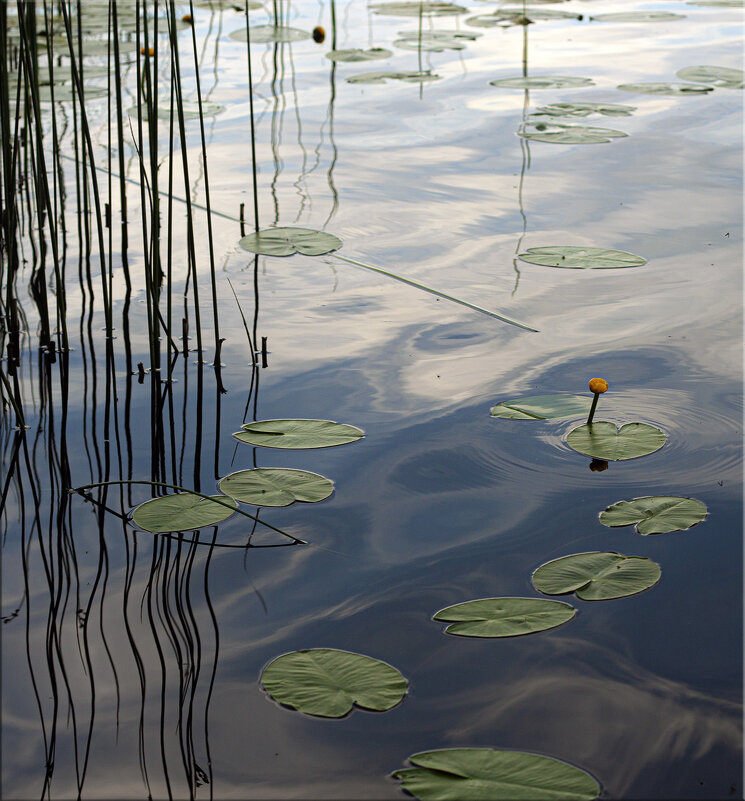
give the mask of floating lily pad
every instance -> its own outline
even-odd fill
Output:
[[[491,416],[495,417],[520,420],[541,420],[584,415],[588,413],[592,402],[590,398],[583,396],[554,394],[521,398],[501,402],[490,409]]]
[[[629,116],[637,109],[629,105],[583,102],[572,103],[562,102],[539,107],[529,116],[534,117],[542,116],[583,118],[595,114],[614,117]]]
[[[637,12],[622,12],[602,14],[591,16],[589,20],[609,22],[645,22],[668,21],[684,19],[685,15],[662,11],[639,11]]]
[[[527,77],[519,76],[491,81],[489,82],[492,86],[520,89],[544,89],[585,87],[595,85],[591,79],[571,76],[554,76],[546,75],[540,76]]]
[[[706,84],[721,88],[743,89],[745,86],[745,73],[743,70],[731,68],[714,66],[695,66],[683,68],[677,71],[676,76],[684,80]]]
[[[400,38],[394,41],[394,46],[404,49],[416,51],[420,49],[429,52],[442,52],[446,50],[464,50],[468,42],[475,40],[483,34],[463,32],[455,30],[422,31],[421,37],[417,31],[399,33]]]
[[[361,49],[351,49],[333,50],[326,53],[326,58],[336,62],[358,62],[384,59],[392,56],[392,52],[384,48],[372,48],[367,50]]]
[[[568,246],[547,246],[541,247],[528,248],[527,252],[518,254],[520,259],[529,263],[554,267],[574,269],[608,269],[625,268],[641,266],[648,262],[643,258],[624,251],[588,247]]]
[[[613,422],[600,421],[574,428],[567,436],[567,444],[577,452],[599,459],[614,461],[633,459],[653,453],[661,448],[666,443],[666,436],[659,428],[643,423],[636,422],[624,424],[619,430]]]
[[[74,97],[79,101],[80,96],[77,91],[75,84],[58,85],[55,81],[53,96],[51,86],[47,85],[39,87],[39,102],[53,102],[71,101]],[[84,97],[85,101],[102,98],[108,96],[108,91],[106,87],[94,86],[86,86],[84,89]]]
[[[434,74],[429,71],[398,72],[392,71],[384,71],[382,72],[370,72],[347,77],[347,82],[352,83],[375,84],[384,84],[388,80],[395,80],[414,83],[419,83],[439,80],[441,76]]]
[[[309,229],[297,227],[279,227],[260,230],[259,232],[250,234],[242,238],[238,243],[242,248],[250,252],[264,255],[283,256],[288,256],[298,253],[306,255],[322,255],[342,247],[342,240],[331,234],[313,229]]]
[[[559,558],[542,565],[533,572],[532,580],[535,588],[546,594],[555,595],[574,593],[582,600],[606,600],[630,596],[646,590],[655,585],[661,577],[661,571],[658,564],[646,557],[628,556],[613,552],[587,552]]]
[[[580,144],[607,143],[614,138],[627,137],[626,133],[621,131],[599,127],[568,125],[557,123],[535,122],[526,124],[518,133],[521,137],[535,141],[540,141],[558,144],[567,144],[571,145]]]
[[[564,19],[581,19],[583,15],[572,12],[550,9],[525,8],[524,12],[522,8],[503,8],[491,13],[473,16],[466,19],[466,24],[475,27],[498,27],[522,24],[539,21],[544,21]]]
[[[264,668],[261,677],[262,686],[275,701],[307,714],[331,718],[344,717],[355,706],[374,711],[387,711],[401,702],[407,692],[407,681],[397,669],[388,664],[367,656],[342,650],[320,648],[296,651],[277,657]]]
[[[302,41],[311,38],[311,33],[306,31],[290,27],[282,26],[262,25],[250,27],[250,43],[286,43]],[[245,27],[228,34],[231,38],[237,41],[246,42],[248,37]]]
[[[602,524],[609,527],[618,527],[636,524],[636,531],[643,535],[659,534],[690,529],[705,519],[708,515],[706,504],[692,498],[672,496],[646,496],[618,502],[610,506],[600,513],[599,519]]]
[[[216,524],[230,517],[238,506],[233,499],[222,495],[209,496],[222,502],[216,503],[193,493],[181,493],[155,498],[147,501],[135,508],[132,513],[133,520],[141,528],[152,533],[161,533],[192,530]]]
[[[199,106],[198,102],[191,102],[187,101],[182,103],[182,112],[185,120],[199,119]],[[202,102],[202,117],[208,117],[215,116],[225,110],[224,106],[215,103],[207,102]],[[170,97],[158,105],[157,112],[157,118],[165,120],[170,120],[171,116]],[[143,104],[141,107],[143,120],[149,120],[149,115],[147,106]],[[127,110],[129,115],[136,118],[139,110],[136,106]],[[178,111],[174,105],[173,112],[174,121],[178,119]]]
[[[533,598],[498,597],[473,600],[457,604],[440,610],[433,616],[433,620],[450,623],[444,630],[448,634],[470,637],[492,638],[517,636],[542,631],[556,627],[572,619],[577,609],[566,603]]]
[[[417,17],[421,14],[427,17],[434,17],[456,15],[466,13],[468,9],[453,3],[435,0],[409,1],[404,0],[403,2],[388,2],[372,4],[368,7],[375,13],[381,15],[412,17]]]
[[[697,6],[719,7],[736,8],[744,7],[745,3],[743,0],[688,0],[686,4]]]
[[[714,87],[710,86],[699,86],[694,84],[653,82],[647,82],[643,83],[620,84],[617,88],[626,91],[645,94],[660,95],[701,95],[713,91]]]
[[[257,468],[234,472],[217,482],[220,491],[238,501],[258,506],[267,506],[278,507],[287,506],[297,501],[314,503],[324,500],[332,494],[334,486],[331,480],[316,473],[297,469],[279,468]]]
[[[237,440],[256,446],[289,449],[304,449],[330,447],[353,442],[363,437],[365,432],[354,426],[326,420],[304,419],[277,419],[257,421],[244,425],[241,431],[233,435]]]
[[[245,0],[192,0],[194,6],[199,7],[217,9],[222,9],[233,8],[237,10],[244,10],[245,6]],[[247,9],[252,10],[262,8],[263,4],[254,0],[248,0]]]
[[[591,801],[597,798],[601,787],[589,774],[578,768],[556,759],[542,755],[516,751],[485,748],[450,748],[417,753],[409,756],[409,761],[416,767],[397,770],[391,775],[402,782],[403,789],[422,801],[549,801]]]

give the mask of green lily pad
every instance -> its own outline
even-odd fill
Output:
[[[279,468],[254,468],[235,472],[221,479],[218,483],[218,490],[238,501],[258,506],[268,506],[277,507],[288,506],[296,501],[307,502],[318,502],[327,498],[332,494],[334,486],[331,480],[316,473],[297,469]]]
[[[740,69],[704,65],[683,68],[677,71],[676,75],[683,80],[712,85],[718,88],[724,88],[741,89],[745,88],[745,72]]]
[[[384,59],[392,56],[392,52],[384,48],[372,48],[367,50],[361,49],[351,49],[333,50],[326,53],[326,58],[336,62],[358,62]]]
[[[498,597],[473,600],[457,604],[440,610],[433,616],[433,620],[450,623],[444,630],[448,634],[470,637],[492,638],[518,636],[548,630],[571,620],[576,615],[576,609],[570,605],[562,602],[533,598]]]
[[[691,84],[663,82],[646,82],[620,85],[616,88],[626,91],[645,94],[660,95],[701,95],[713,91],[714,87],[710,86],[700,86]]]
[[[584,415],[588,413],[592,402],[591,398],[577,395],[565,395],[555,394],[520,398],[501,402],[491,408],[490,412],[492,417],[522,420],[541,420]]]
[[[433,17],[457,15],[466,13],[468,9],[453,3],[436,0],[422,0],[422,2],[404,0],[400,2],[387,2],[372,4],[368,8],[375,13],[381,15],[412,17],[417,17],[421,14],[426,17]]]
[[[315,256],[325,254],[342,247],[342,240],[335,236],[318,230],[295,227],[279,227],[261,230],[243,237],[238,243],[242,248],[250,252],[264,255],[283,256],[289,256],[298,253]]]
[[[690,529],[705,519],[708,513],[706,504],[692,498],[671,496],[646,496],[618,502],[610,506],[600,513],[599,519],[602,524],[609,527],[618,527],[636,524],[636,531],[643,535],[659,534]]]
[[[610,142],[614,138],[627,137],[626,133],[621,131],[599,127],[568,125],[557,123],[535,122],[524,125],[518,133],[521,137],[535,141],[540,141],[558,144],[582,144],[605,143]]]
[[[421,37],[417,31],[399,33],[400,38],[393,42],[394,46],[403,49],[416,51],[420,49],[429,52],[442,52],[446,50],[462,50],[466,48],[467,42],[475,40],[483,34],[463,32],[456,30],[438,30],[436,31],[423,31]]]
[[[614,22],[645,22],[668,21],[684,19],[685,15],[662,11],[640,11],[636,12],[622,12],[602,14],[592,16],[588,19],[595,21]]]
[[[374,711],[387,711],[400,703],[407,692],[407,681],[397,669],[388,664],[365,655],[334,649],[320,648],[296,651],[277,657],[264,668],[261,677],[262,686],[275,701],[307,714],[331,718],[344,717],[355,706]]]
[[[311,38],[311,34],[306,31],[286,26],[261,25],[250,27],[250,40],[252,44],[257,43],[288,43],[302,41]],[[236,41],[247,42],[247,35],[246,28],[244,27],[229,34],[230,38]]]
[[[429,71],[398,72],[392,71],[384,71],[382,72],[370,72],[347,77],[347,82],[352,83],[375,84],[383,84],[390,80],[395,80],[414,83],[419,83],[439,80],[441,76],[434,74]]]
[[[539,107],[529,116],[534,117],[544,116],[582,118],[595,114],[613,117],[630,116],[637,108],[626,105],[602,103],[580,102],[573,103],[563,102]]]
[[[209,496],[223,503],[216,503],[193,493],[182,493],[150,499],[137,507],[132,512],[133,521],[141,528],[152,533],[161,533],[192,530],[217,524],[230,517],[237,507],[237,503],[231,498],[221,495]]]
[[[574,269],[611,269],[641,266],[647,263],[645,259],[630,253],[622,251],[598,248],[571,246],[547,246],[541,247],[528,248],[527,252],[519,254],[520,259],[529,263],[554,267]]]
[[[363,437],[365,432],[354,426],[326,420],[304,419],[277,419],[251,422],[243,426],[241,431],[232,435],[237,439],[250,445],[286,449],[304,449],[330,447],[353,442]]]
[[[402,782],[402,788],[422,801],[591,801],[597,798],[601,787],[588,773],[574,766],[548,756],[516,751],[485,748],[450,748],[417,753],[409,756],[409,761],[416,767],[397,770],[391,775]]]
[[[571,12],[549,9],[526,8],[524,12],[522,8],[503,8],[491,13],[477,15],[466,19],[466,24],[475,27],[502,27],[523,24],[527,22],[545,21],[563,19],[581,19],[583,15]]]
[[[184,120],[189,120],[198,119],[200,115],[199,106],[198,102],[191,102],[187,101],[182,104],[182,111]],[[202,102],[202,114],[203,118],[215,116],[225,110],[225,106],[209,102]],[[168,98],[159,103],[157,111],[157,118],[165,120],[170,120],[171,116],[170,99]],[[141,105],[143,120],[149,120],[149,115],[147,105]],[[137,118],[138,110],[136,106],[129,109],[127,113],[132,117]],[[176,106],[173,107],[173,116],[174,120],[178,120],[178,112]]]
[[[39,101],[42,102],[53,102],[70,101],[74,98],[79,100],[79,96],[75,84],[63,85],[59,85],[55,83],[54,90],[52,99],[52,89],[50,85],[39,86]],[[106,87],[96,86],[86,86],[84,89],[84,97],[86,102],[90,100],[102,98],[108,96],[108,91]]]
[[[489,82],[492,86],[520,89],[538,89],[575,88],[595,85],[591,79],[572,76],[556,76],[546,75],[540,76],[527,77],[519,76],[491,81]]]
[[[586,425],[580,426],[570,431],[567,437],[567,443],[574,451],[599,459],[614,461],[633,459],[653,453],[661,448],[666,443],[666,435],[659,429],[648,424],[636,422],[624,424],[619,430],[613,422],[599,421]]]
[[[661,577],[659,564],[645,557],[627,556],[614,552],[587,552],[564,557],[545,563],[533,572],[532,581],[537,590],[550,595],[574,593],[582,600],[607,600],[630,596],[646,590],[655,585]]]

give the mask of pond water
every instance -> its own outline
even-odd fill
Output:
[[[122,130],[118,133],[113,70],[90,70],[85,113],[91,144],[72,100],[43,102],[19,121],[38,148],[20,148],[17,170],[26,180],[3,200],[20,215],[18,273],[2,255],[2,797],[7,798],[404,799],[393,773],[410,755],[432,749],[485,747],[551,755],[593,775],[605,799],[713,799],[742,797],[742,94],[738,85],[686,82],[675,73],[699,65],[741,67],[743,7],[730,3],[581,0],[532,5],[532,24],[494,16],[495,6],[474,0],[455,14],[421,16],[421,32],[458,31],[457,50],[418,51],[420,19],[350,0],[269,4],[249,11],[250,24],[326,29],[324,42],[250,43],[259,227],[300,226],[338,235],[343,247],[321,256],[254,256],[239,246],[243,203],[246,234],[254,228],[252,129],[244,14],[239,3],[176,4],[178,47],[184,103],[213,103],[220,113],[204,117],[205,169],[198,116],[175,125],[169,159],[169,116],[139,130],[137,106],[147,62],[167,112],[171,89],[170,47],[162,1],[152,57],[137,56],[145,33],[120,59]],[[432,617],[439,609],[475,598],[544,597],[530,583],[533,570],[554,558],[591,551],[616,551],[658,562],[662,579],[648,591],[606,602],[560,596],[579,611],[558,628],[517,638],[450,637]],[[217,525],[166,537],[141,530],[129,518],[132,508],[159,493],[147,481],[213,494],[220,477],[255,466],[313,471],[334,480],[334,493],[321,503],[245,510],[307,545],[237,515]],[[410,682],[405,700],[387,713],[356,710],[337,721],[304,714],[272,701],[259,682],[263,667],[281,653],[326,647],[365,654],[395,666]],[[558,393],[584,394],[593,375],[609,380],[596,419],[654,424],[668,439],[653,455],[601,465],[567,446],[566,436],[585,416],[529,421],[494,418],[489,409],[502,400]],[[315,417],[360,426],[365,438],[340,447],[300,450],[254,448],[230,436],[249,420]],[[598,513],[619,500],[661,495],[692,497],[706,503],[708,518],[688,530],[650,536],[600,524]],[[645,265],[618,269],[560,269],[519,259],[528,249],[563,245],[618,250],[640,255]],[[161,261],[172,275],[171,305],[161,283],[160,308],[179,350],[168,367],[167,336],[154,342],[145,273],[153,267],[152,197],[160,191]],[[520,135],[569,131],[556,125],[603,127],[624,134],[599,143],[564,144]],[[60,233],[56,269],[49,225],[35,210],[42,153]],[[558,102],[631,106],[621,116],[533,116]],[[489,83],[526,76],[586,78],[584,85],[525,89]],[[368,62],[333,62],[328,51],[387,47],[390,57]],[[350,77],[378,72],[429,72],[430,81],[354,82]],[[622,90],[620,84],[685,83],[674,95]],[[18,10],[9,4],[4,58],[14,61]],[[124,42],[135,42],[134,3],[120,3]],[[113,223],[98,236],[93,177]],[[100,272],[104,256],[114,337],[109,339]],[[591,19],[606,14],[652,11],[659,19]],[[122,248],[121,186],[126,192],[128,248]],[[100,6],[90,0],[79,20],[93,27]],[[70,69],[64,35],[53,66]],[[83,70],[110,63],[91,49]],[[18,358],[12,357],[13,309],[17,309]],[[45,341],[45,298],[56,352]],[[251,360],[266,337],[266,368]],[[522,322],[533,332],[502,321],[473,306]],[[122,483],[70,493],[72,487],[113,481]],[[12,108],[2,134],[17,136]],[[571,12],[566,17],[539,19],[549,9]]]

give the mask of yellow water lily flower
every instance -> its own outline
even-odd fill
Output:
[[[608,382],[602,378],[592,378],[588,384],[590,391],[596,394],[604,393],[608,390],[609,386]]]

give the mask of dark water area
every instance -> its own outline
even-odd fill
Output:
[[[261,227],[300,225],[341,236],[341,255],[436,290],[435,294],[329,255],[253,256],[240,248],[239,202],[253,219],[245,44],[227,37],[246,20],[238,11],[193,8],[204,97],[226,108],[205,121],[210,182],[204,173],[198,121],[187,121],[190,181],[177,172],[173,196],[192,200],[200,301],[194,304],[183,202],[161,212],[177,231],[171,242],[173,338],[182,352],[169,357],[165,331],[153,346],[146,281],[152,208],[143,204],[140,153],[158,145],[160,189],[167,187],[168,121],[143,145],[134,127],[112,154],[126,156],[130,243],[123,258],[118,179],[107,189],[107,98],[85,101],[100,181],[115,222],[107,248],[114,332],[107,338],[96,235],[80,236],[76,183],[73,108],[68,100],[43,107],[41,125],[51,165],[52,116],[64,126],[60,177],[67,227],[65,280],[69,352],[42,347],[44,312],[33,278],[46,272],[56,342],[62,335],[53,300],[62,293],[37,214],[24,197],[21,266],[14,281],[4,260],[0,442],[2,569],[2,799],[401,799],[407,797],[391,774],[416,752],[441,748],[486,747],[544,754],[579,767],[599,781],[601,799],[726,799],[743,797],[742,192],[742,90],[718,86],[703,96],[633,94],[616,89],[622,82],[677,81],[675,70],[698,64],[741,66],[741,9],[669,2],[651,4],[686,18],[652,23],[588,22],[587,15],[630,10],[627,3],[557,2],[584,17],[521,26],[470,28],[461,17],[424,17],[423,26],[484,33],[464,50],[421,54],[440,81],[357,85],[344,79],[366,70],[418,69],[417,52],[398,50],[389,62],[334,64],[324,57],[331,43],[252,44]],[[432,615],[445,607],[481,597],[539,598],[530,575],[549,560],[592,550],[647,557],[661,566],[661,581],[640,594],[602,602],[561,595],[578,613],[562,626],[521,637],[452,637]],[[410,683],[404,700],[386,713],[360,709],[336,721],[299,713],[274,701],[259,683],[263,668],[280,654],[315,647],[362,653],[396,666]],[[214,495],[220,477],[254,467],[296,468],[332,478],[335,492],[324,501],[277,508],[241,507],[275,529],[238,515],[195,531],[153,535],[131,521],[133,508],[160,493],[149,481]],[[500,400],[557,393],[587,394],[593,375],[609,379],[595,419],[653,424],[668,437],[663,448],[644,457],[599,465],[567,445],[567,434],[585,419],[513,420],[489,416]],[[530,108],[567,101],[629,104],[633,115],[560,121],[622,129],[629,136],[587,146],[525,140],[516,133]],[[360,3],[310,5],[279,6],[287,24],[306,30],[336,20],[336,48],[386,46],[418,19],[375,14]],[[599,513],[620,500],[659,495],[686,496],[706,503],[708,517],[688,530],[648,536],[600,524]],[[297,450],[251,447],[230,436],[251,419],[327,419],[359,426],[365,438],[339,447]],[[631,251],[648,262],[630,269],[556,269],[519,260],[527,248],[562,244]],[[490,86],[490,80],[520,75],[527,47],[532,74],[592,76],[596,86],[527,91]],[[205,189],[211,196],[221,368],[216,370]],[[448,295],[529,324],[533,334],[455,302]],[[20,315],[20,357],[12,364],[11,294]],[[125,109],[138,101],[135,69],[124,71]],[[189,39],[181,33],[184,83],[194,78]],[[160,44],[162,90],[168,94],[167,41]],[[250,11],[252,24],[266,24],[270,7]],[[201,313],[203,353],[197,351],[195,309]],[[469,17],[494,10],[480,2],[468,8]],[[183,353],[182,318],[188,319],[188,352]]]

